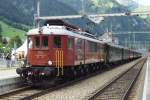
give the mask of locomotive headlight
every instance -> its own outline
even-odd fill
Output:
[[[28,71],[28,75],[31,75],[33,73],[29,72]]]
[[[52,61],[49,60],[48,63],[48,65],[52,65]]]

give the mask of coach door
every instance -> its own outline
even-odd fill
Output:
[[[66,62],[65,64],[68,66],[70,66],[74,65],[74,37],[68,36],[67,39],[67,49],[65,54],[66,58],[65,61],[66,59],[65,63]]]
[[[84,40],[80,39],[81,38],[76,38],[76,59],[75,64],[78,65],[84,64]]]

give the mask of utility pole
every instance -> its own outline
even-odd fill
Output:
[[[136,45],[135,47],[135,33],[131,33],[133,34],[133,47],[135,50]]]
[[[82,15],[85,15],[84,4],[84,0],[80,1],[82,2],[82,13],[81,11]]]
[[[40,15],[40,0],[37,0],[37,27],[39,28],[40,27],[40,23],[39,19]]]

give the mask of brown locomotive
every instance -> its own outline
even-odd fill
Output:
[[[101,69],[106,67],[105,65],[120,63],[129,61],[140,57],[142,55],[141,54],[135,51],[115,45],[109,44],[104,43],[88,33],[83,31],[78,27],[70,25],[66,23],[61,20],[50,20],[45,23],[45,26],[44,26],[40,28],[30,30],[27,34],[28,42],[27,65],[28,66],[17,69],[17,73],[19,74],[25,79],[29,82],[33,84],[44,82],[48,80],[52,80],[52,79],[57,77],[64,78],[72,78],[87,74]]]

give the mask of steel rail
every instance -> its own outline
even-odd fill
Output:
[[[35,93],[30,95],[26,95],[16,96],[14,95],[19,95],[20,92],[22,94],[25,90],[25,92],[29,89],[29,91],[33,91],[30,89],[32,87],[30,87],[26,89],[20,89],[16,91],[15,90],[5,94],[1,95],[0,94],[0,99],[4,99],[2,98],[7,99],[8,99],[10,98],[8,97],[13,98],[13,96],[17,97],[14,99],[18,98],[16,99],[23,100],[28,100],[36,98],[43,95],[59,89],[63,88],[67,86],[69,86],[81,81],[82,80],[83,80],[96,75],[99,74],[100,74],[101,71],[97,71],[99,72],[92,73],[88,75],[78,78],[74,80],[69,81],[65,83],[57,85],[58,86],[51,87],[45,90],[40,90]],[[33,90],[34,92],[34,89]]]
[[[9,100],[9,96],[11,98],[12,96],[12,99],[14,95],[15,99],[18,98],[16,99],[23,100],[28,100],[36,98],[43,95],[59,89],[69,86],[81,81],[82,80],[83,80],[96,75],[101,73],[101,70],[87,75],[85,76],[83,76],[74,80],[68,81],[64,83],[51,87],[45,90],[39,90],[39,91],[36,89],[34,89],[30,87],[28,87],[29,90],[31,94],[28,93],[27,89],[15,91],[11,91],[10,93],[6,94],[0,95],[0,99],[3,98],[1,99],[5,98],[3,99],[7,98],[6,99],[8,98]],[[26,94],[27,92],[27,95],[22,93],[25,91]],[[32,92],[32,89],[34,90],[33,91],[35,92]],[[21,93],[21,96],[18,94]],[[18,96],[15,96],[16,95]]]
[[[133,79],[130,85],[125,93],[122,98],[122,100],[126,100],[131,90],[134,85],[134,84],[136,81],[143,67],[146,60],[145,60],[143,64],[142,65],[142,66],[139,71],[134,80]]]
[[[20,92],[27,90],[31,88],[31,86],[23,86],[25,87],[18,88],[8,92],[1,94],[0,95],[0,99],[8,96],[13,95]]]
[[[143,60],[143,64],[142,65],[143,67],[143,65],[145,61],[145,59],[143,59],[139,61],[130,68],[122,73],[121,73],[115,77],[107,83],[105,84],[91,95],[88,97],[88,100],[93,100],[99,96],[101,94],[113,84],[118,80],[121,78],[132,69],[142,62]],[[135,81],[136,80],[132,81],[132,83],[131,83],[129,88],[127,88],[127,90],[121,98],[123,98],[120,100],[125,100],[125,99],[127,96]],[[143,68],[141,67],[139,71],[140,73],[140,70]],[[138,77],[137,75],[135,79]],[[137,74],[139,75],[139,73]]]

